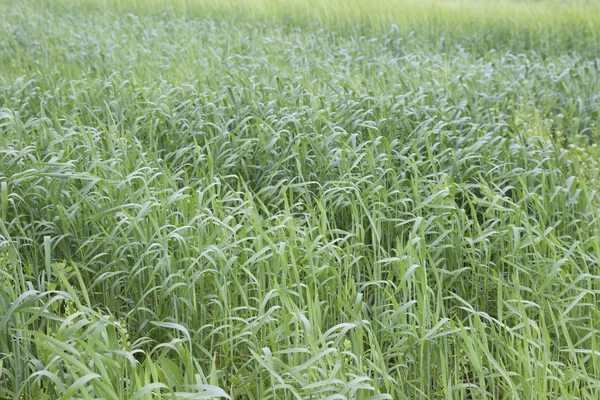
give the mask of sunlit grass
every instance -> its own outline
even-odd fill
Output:
[[[283,24],[289,27],[316,27],[367,34],[372,31],[379,34],[386,33],[393,27],[407,36],[418,36],[424,46],[427,41],[440,42],[451,47],[458,44],[475,54],[494,48],[501,50],[507,48],[514,52],[529,50],[544,54],[560,54],[578,49],[598,53],[600,17],[600,3],[593,1],[537,1],[451,0],[273,0],[104,0],[43,0],[39,5],[54,9],[65,6],[89,11],[131,13],[138,15],[165,15],[189,18],[223,18],[238,27],[251,23]]]
[[[376,2],[190,1],[0,2],[0,95],[0,398],[52,399],[63,398],[404,399],[495,399],[600,398],[600,272],[600,200],[597,193],[600,90],[596,4],[533,2]]]

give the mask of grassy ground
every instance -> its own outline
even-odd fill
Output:
[[[0,398],[50,399],[87,398],[126,399],[174,398],[291,399],[481,399],[600,399],[600,199],[598,195],[600,84],[600,6],[590,3],[510,2],[290,1],[115,0],[71,2],[67,0],[13,2],[0,0],[0,241]]]

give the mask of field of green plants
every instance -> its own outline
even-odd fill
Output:
[[[0,399],[600,399],[600,127],[600,3],[582,2],[463,0],[0,0]]]

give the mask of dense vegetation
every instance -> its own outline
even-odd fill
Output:
[[[600,5],[585,3],[514,2],[461,2],[225,0],[23,1],[0,0],[0,249],[0,398],[51,399],[85,398],[126,399],[174,398],[291,399],[481,399],[600,398],[600,199],[597,193],[600,131]]]

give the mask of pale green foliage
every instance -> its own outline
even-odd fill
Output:
[[[600,79],[597,5],[528,2],[495,4],[446,2],[438,8],[416,6],[403,14],[400,2],[377,0],[378,8],[352,0],[357,9],[342,6],[342,0],[316,2],[255,0],[211,2],[141,0],[85,2],[27,0],[19,3],[0,1],[0,198],[0,398],[172,399],[185,398],[280,399],[480,399],[600,398],[600,271],[600,200],[596,192]]]

